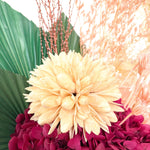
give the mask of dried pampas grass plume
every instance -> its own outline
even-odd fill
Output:
[[[84,45],[84,53],[88,53],[96,59],[99,58],[103,58],[107,63],[111,63],[116,67],[116,71],[121,82],[124,80],[127,75],[134,67],[138,62],[137,60],[141,53],[144,53],[148,51],[149,44],[148,39],[150,36],[150,14],[147,8],[147,3],[143,0],[93,0],[90,4],[83,0],[84,1],[78,1],[77,5],[79,10],[80,22],[81,26],[80,31],[80,35],[81,45]]]
[[[132,114],[137,115],[143,115],[144,117],[144,122],[142,123],[146,123],[150,124],[150,54],[144,54],[144,55],[140,57],[139,62],[136,68],[137,71],[134,71],[134,76],[130,74],[122,84],[120,90],[121,88],[122,97],[122,101],[124,104],[125,108],[129,108],[132,110]],[[139,71],[138,72],[138,73],[135,72]]]

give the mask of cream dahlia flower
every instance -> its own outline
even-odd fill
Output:
[[[54,55],[50,54],[50,58],[46,58],[43,62],[44,63],[36,68],[31,74],[32,74],[29,80],[30,87],[26,88],[31,92],[26,96],[27,102],[31,102],[29,114],[34,114],[32,120],[38,121],[39,125],[50,124],[51,128],[49,134],[60,124],[60,132],[64,133],[68,131],[72,134],[77,133],[77,127],[78,125],[83,128],[83,130],[89,133],[93,132],[98,135],[100,132],[100,127],[107,132],[109,132],[108,128],[111,124],[111,122],[116,122],[117,118],[114,111],[119,112],[124,110],[116,103],[114,101],[118,100],[121,96],[113,71],[113,67],[105,65],[99,60],[93,60],[88,55],[82,56],[78,53],[72,52],[71,51],[67,54],[62,52],[58,55]]]

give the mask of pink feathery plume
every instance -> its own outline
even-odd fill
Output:
[[[121,87],[122,97],[122,101],[124,104],[126,109],[127,108],[131,108],[132,112],[131,114],[137,115],[142,114],[144,117],[144,123],[150,123],[150,53],[148,54],[144,54],[144,55],[140,57],[139,62],[137,66],[138,73],[134,77],[132,76],[128,76],[126,80],[124,82]],[[131,81],[133,82],[129,82],[129,80]]]
[[[137,54],[146,49],[147,44],[139,47],[141,48],[135,47],[139,44],[142,43],[142,39],[146,41],[150,34],[149,27],[150,27],[150,23],[148,11],[146,9],[146,4],[145,0],[136,0],[132,1],[128,0],[113,0],[109,1],[105,0],[101,1],[102,0],[93,0],[90,5],[84,2],[85,1],[80,2],[78,7],[80,12],[80,19],[81,25],[85,25],[80,27],[80,34],[82,45],[85,44],[86,48],[90,53],[94,55],[96,54],[100,56],[99,57],[112,55],[113,57],[119,54],[126,54],[129,58],[133,59],[133,52],[135,49]]]
[[[124,79],[137,63],[137,59],[140,54],[148,51],[149,44],[148,39],[150,36],[150,17],[145,0],[133,0],[135,1],[127,0],[93,0],[90,4],[83,1],[78,2],[78,6],[81,26],[80,29],[80,35],[81,45],[83,49],[83,53],[87,53],[87,52],[95,58],[103,58],[107,63],[111,63],[114,65],[120,79],[122,82]]]

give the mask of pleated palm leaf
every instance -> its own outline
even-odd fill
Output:
[[[26,93],[25,89],[28,85],[27,80],[29,78],[30,72],[36,65],[40,65],[42,62],[42,54],[45,56],[47,55],[44,42],[42,46],[44,52],[41,54],[41,48],[40,41],[41,43],[40,37],[43,38],[42,33],[40,36],[40,29],[31,21],[26,18],[20,13],[11,8],[8,4],[0,0],[0,150],[8,150],[8,142],[10,139],[10,135],[14,132],[15,128],[15,119],[18,114],[24,112],[25,108],[29,105],[25,102],[23,94]],[[69,38],[70,39],[69,45],[69,49],[74,50],[80,52],[79,36],[76,33],[72,28],[71,24],[69,28],[73,30]],[[68,19],[62,12],[61,17],[62,24],[66,29],[68,25]],[[61,47],[61,42],[59,36],[58,36],[58,40],[57,45],[59,51]],[[58,35],[60,34],[58,30],[59,26],[56,26]],[[63,35],[65,37],[65,31]],[[48,35],[50,33],[44,33]]]

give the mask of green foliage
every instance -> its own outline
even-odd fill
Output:
[[[35,24],[27,19],[21,14],[14,10],[7,4],[4,2],[0,1],[0,68],[7,70],[23,75],[28,78],[29,76],[29,71],[34,69],[36,65],[37,65],[41,64],[40,41],[39,32],[39,28],[37,28]]]
[[[14,133],[16,123],[15,122],[16,116],[19,114],[24,112],[25,108],[27,108],[27,104],[24,99],[23,94],[24,92],[25,94],[25,87],[29,86],[28,85],[26,81],[27,79],[24,77],[20,75],[12,73],[11,72],[0,69],[0,150],[6,150],[8,145],[8,142],[12,133]]]

